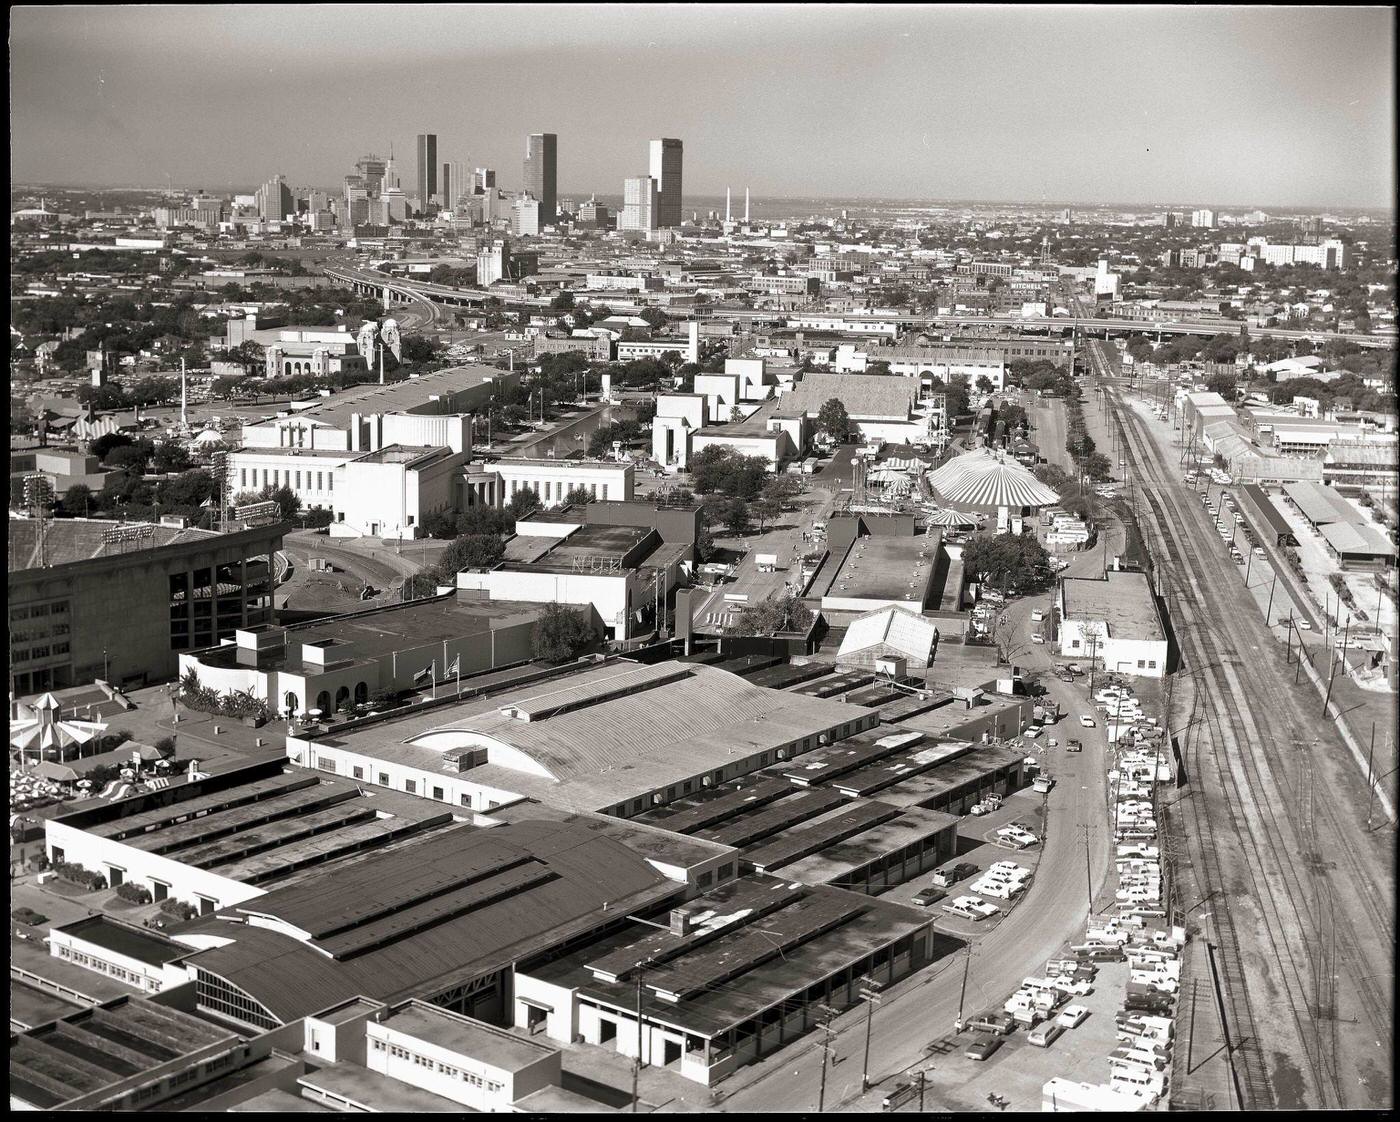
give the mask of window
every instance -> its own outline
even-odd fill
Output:
[[[1077,638],[1071,641],[1071,649],[1078,649],[1080,646],[1080,642]]]
[[[406,793],[416,793],[416,780],[409,779],[405,781],[405,788]]]
[[[1144,668],[1145,664],[1145,660],[1139,659],[1137,662],[1137,666],[1139,669]]]
[[[379,772],[377,781],[379,785],[386,786],[390,786],[390,778],[387,773]]]
[[[727,863],[720,866],[717,873],[717,880],[724,880],[729,878],[733,872],[733,863]]]
[[[463,793],[460,797],[460,801],[462,806],[471,808],[472,804],[472,798],[470,793]]]
[[[444,798],[444,792],[442,787],[438,786],[434,786],[432,789],[432,797],[437,800],[442,801]]]
[[[361,780],[364,778],[364,771],[362,766],[358,765],[353,765],[352,770],[353,778]]]

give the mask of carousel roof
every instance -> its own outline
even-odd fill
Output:
[[[1024,466],[983,447],[956,457],[929,475],[928,482],[943,504],[985,509],[1041,507],[1057,501],[1058,493],[1041,482]]]

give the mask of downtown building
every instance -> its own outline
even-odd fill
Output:
[[[539,202],[537,226],[553,225],[557,218],[557,135],[550,133],[528,135],[523,173],[525,192]]]
[[[672,138],[652,139],[649,145],[649,177],[657,182],[657,217],[656,226],[662,228],[673,228],[681,226],[683,145],[681,140]]]

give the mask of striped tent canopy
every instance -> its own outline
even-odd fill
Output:
[[[10,725],[10,744],[20,750],[22,761],[27,753],[33,753],[36,760],[60,759],[65,749],[84,744],[107,728],[106,723],[61,719],[61,706],[51,693],[45,693],[33,706],[33,716],[12,718]]]
[[[976,526],[980,520],[974,516],[945,508],[929,511],[926,517],[927,524],[948,527]]]
[[[1015,509],[1039,508],[1058,501],[1058,493],[1041,482],[1021,464],[983,448],[956,457],[929,475],[928,482],[942,504],[966,511],[995,511],[1002,508]]]

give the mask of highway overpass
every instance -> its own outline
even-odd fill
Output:
[[[844,314],[839,312],[718,309],[700,314],[700,318],[780,325],[797,318],[831,318],[853,323],[893,323],[936,331],[954,327],[990,327],[1050,334],[1076,331],[1082,335],[1107,337],[1140,333],[1157,339],[1171,335],[1211,336],[1237,333],[1242,325],[1237,321],[1212,322],[1132,320],[1110,317],[1046,317],[951,315],[934,316],[916,313],[877,315]],[[327,275],[351,285],[356,291],[381,297],[388,308],[393,303],[422,302],[437,306],[478,307],[493,295],[488,289],[455,287],[399,278],[381,272],[327,265],[324,270]],[[1249,327],[1250,336],[1292,340],[1343,340],[1365,348],[1394,348],[1393,337],[1274,328]],[[541,308],[550,306],[551,297],[511,298],[510,304]]]

